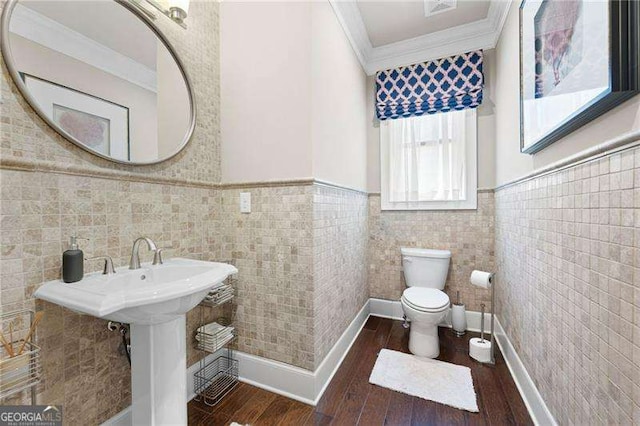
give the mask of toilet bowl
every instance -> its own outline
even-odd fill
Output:
[[[404,291],[401,299],[401,303],[405,316],[410,322],[409,348],[410,352],[417,356],[433,358],[437,357],[439,353],[438,324],[447,316],[450,306],[449,296],[443,291],[448,273],[451,252],[446,250],[437,250],[413,248],[401,248],[403,270],[407,287]]]
[[[438,324],[447,316],[450,305],[449,297],[443,291],[435,289],[427,288],[412,287],[404,290],[401,300],[403,311],[406,317],[411,323],[410,328],[409,345],[409,349],[412,354],[423,357],[436,358],[439,354]]]

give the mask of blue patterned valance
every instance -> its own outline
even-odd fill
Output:
[[[378,72],[376,76],[376,106],[377,116],[380,120],[393,119],[470,108],[475,108],[482,103],[483,77],[483,50],[478,50],[446,58]]]

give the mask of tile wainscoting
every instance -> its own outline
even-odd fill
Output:
[[[268,358],[311,370],[314,366],[313,311],[313,218],[312,210],[313,189],[311,185],[275,187],[247,187],[240,189],[225,189],[221,191],[222,230],[224,235],[220,241],[223,255],[234,260],[238,269],[236,325],[239,337],[239,349],[244,352]],[[238,212],[240,192],[251,192],[252,211],[248,214]]]
[[[166,254],[171,257],[185,257],[207,260],[220,259],[216,244],[219,240],[219,190],[113,180],[80,176],[0,169],[0,228],[2,249],[0,263],[0,311],[7,312],[23,308],[43,310],[46,315],[39,328],[38,341],[42,348],[44,378],[39,390],[39,402],[65,405],[65,419],[70,423],[91,424],[106,420],[130,403],[129,367],[125,357],[118,354],[119,333],[107,331],[106,322],[89,316],[81,315],[55,305],[34,300],[33,293],[42,282],[60,278],[61,252],[66,249],[69,235],[77,235],[91,239],[80,245],[87,256],[110,255],[117,266],[128,265],[132,241],[140,235],[148,235],[161,247],[172,247]],[[188,359],[191,364],[198,359],[199,354],[188,344]],[[100,262],[86,262],[86,272],[101,270]],[[190,317],[188,334],[191,339],[197,323]],[[151,256],[144,247],[140,257],[147,262]]]
[[[239,349],[248,353],[283,362],[309,370],[314,371],[368,299],[366,276],[367,195],[360,192],[317,183],[308,185],[247,187],[222,190],[222,255],[234,259],[239,270],[236,322],[239,334]],[[250,214],[239,213],[240,192],[251,192],[253,210]]]
[[[314,338],[315,367],[316,369],[361,309],[369,299],[369,292],[367,282],[367,254],[368,216],[367,193],[315,184],[313,196],[314,245],[313,250],[314,260]]]
[[[498,310],[501,323],[550,410],[560,424],[639,424],[640,417],[640,209],[640,149],[634,148],[496,190],[496,260],[498,271]]]
[[[314,371],[369,298],[366,277],[367,197],[365,193],[317,184],[264,186],[234,189],[159,184],[52,173],[0,169],[1,216],[0,305],[3,312],[24,308],[43,310],[46,316],[40,327],[38,340],[42,347],[44,378],[38,390],[40,402],[61,404],[65,407],[69,423],[101,423],[130,404],[129,368],[125,357],[118,354],[119,334],[107,332],[106,321],[75,313],[55,305],[34,300],[33,294],[41,282],[59,278],[61,253],[66,247],[68,236],[76,234],[91,239],[81,246],[87,255],[111,255],[116,266],[128,265],[132,241],[140,235],[147,235],[161,247],[172,247],[166,255],[208,260],[232,259],[240,269],[234,306],[240,351]],[[193,349],[193,334],[198,325],[199,312],[194,310],[187,316],[188,365],[195,363],[202,354]],[[253,210],[251,214],[239,214],[239,192],[251,191]],[[100,270],[100,261],[86,264],[87,272]],[[4,402],[26,402],[26,394]],[[211,319],[221,315],[221,311],[208,311]],[[141,258],[148,260],[150,253],[141,248]]]
[[[466,304],[467,310],[480,311],[480,304],[485,303],[488,309],[490,305],[490,293],[486,290],[471,286],[469,282],[470,273],[475,269],[494,272],[494,195],[492,190],[487,191],[481,190],[478,194],[478,210],[436,211],[381,211],[379,194],[369,195],[369,243],[368,272],[370,297],[391,300],[399,300],[405,287],[400,251],[400,247],[415,247],[450,250],[452,254],[451,263],[445,289],[451,300],[455,301],[456,292],[460,291],[461,301]]]

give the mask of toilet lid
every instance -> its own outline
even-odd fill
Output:
[[[403,293],[404,301],[418,310],[426,310],[431,311],[436,310],[440,310],[449,306],[450,301],[448,295],[440,290],[431,288],[413,287],[409,287]]]

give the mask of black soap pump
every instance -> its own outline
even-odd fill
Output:
[[[70,249],[63,252],[62,265],[62,278],[65,283],[71,283],[79,281],[83,278],[84,272],[84,253],[78,247],[77,239],[84,239],[74,236],[70,236]]]

